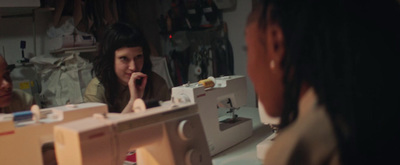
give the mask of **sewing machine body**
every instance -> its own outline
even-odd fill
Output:
[[[58,124],[90,116],[96,113],[106,113],[108,110],[106,104],[96,103],[84,103],[81,104],[62,106],[39,110],[49,114],[47,118],[41,119],[37,122],[31,120],[31,121],[14,122],[12,118],[4,118],[0,120],[0,156],[1,164],[10,165],[21,165],[25,164],[36,165],[43,165],[42,150],[42,146],[53,142],[53,126]]]
[[[204,88],[204,86],[200,86],[196,83],[188,84],[172,88],[172,95],[171,100],[175,102],[189,102],[196,103],[198,106],[199,112],[205,131],[211,155],[214,155],[244,140],[252,135],[252,120],[246,118],[238,117],[235,122],[229,122],[228,120],[220,121],[220,113],[217,107],[238,108],[246,104],[247,93],[246,88],[246,78],[243,76],[239,76],[225,76],[216,78],[215,86],[211,88]]]
[[[103,115],[97,114],[91,117],[55,126],[55,145],[57,158],[59,165],[98,165],[123,164],[126,157],[127,152],[136,149],[137,159],[138,164],[164,165],[205,164],[211,164],[211,158],[208,149],[202,124],[199,116],[197,112],[197,107],[194,103],[178,104],[174,104],[170,101],[162,103],[161,106],[148,109],[142,112],[138,112],[122,114],[109,114]]]

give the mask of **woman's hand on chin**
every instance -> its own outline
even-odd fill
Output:
[[[132,72],[130,79],[128,83],[131,99],[131,101],[133,101],[138,98],[142,98],[144,94],[144,92],[147,82],[147,78],[148,78],[146,74],[139,72],[134,72],[133,74]]]

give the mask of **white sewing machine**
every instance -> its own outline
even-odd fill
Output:
[[[264,158],[268,150],[272,144],[275,137],[276,137],[277,133],[277,128],[280,121],[280,118],[278,117],[272,117],[268,115],[265,111],[265,107],[263,105],[259,100],[258,103],[259,109],[258,107],[261,122],[265,124],[265,125],[269,125],[272,128],[273,132],[273,133],[264,140],[258,144],[257,145],[257,158],[261,160],[264,160]]]
[[[21,165],[25,164],[38,165],[43,165],[42,146],[53,143],[53,126],[62,123],[90,116],[96,113],[104,113],[108,112],[107,105],[99,103],[82,103],[84,104],[69,105],[43,109],[41,110],[33,108],[29,111],[11,114],[4,114],[0,115],[0,163],[6,165]]]
[[[161,103],[161,106],[148,109],[135,101],[133,109],[135,113],[115,114],[96,114],[92,117],[87,118],[55,126],[55,143],[57,160],[59,165],[122,165],[128,152],[136,149],[137,159],[137,164],[162,165],[206,165],[211,164],[211,157],[208,149],[202,124],[197,111],[197,106],[192,103],[173,103],[169,101]]]
[[[171,100],[175,102],[189,102],[196,103],[199,109],[199,113],[204,127],[211,155],[214,155],[244,140],[252,135],[252,123],[251,119],[239,117],[234,113],[235,110],[246,104],[247,93],[246,86],[246,78],[243,76],[234,75],[236,76],[229,76],[219,77],[215,79],[215,86],[207,88],[197,83],[187,84],[172,88],[172,93]],[[227,113],[231,113],[232,117],[224,120],[222,119]]]

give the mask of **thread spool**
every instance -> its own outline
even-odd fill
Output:
[[[41,120],[41,115],[39,106],[35,104],[36,105],[32,105],[31,107],[31,111],[33,115],[32,120],[36,121],[34,122],[39,122],[40,118]]]
[[[24,111],[20,112],[14,112],[13,115],[13,120],[17,122],[18,121],[23,121],[32,120],[33,114],[31,111]]]
[[[215,85],[215,78],[213,77],[209,77],[206,79],[201,80],[197,83],[200,85],[204,86],[206,88],[214,87]]]
[[[135,112],[144,112],[146,110],[146,106],[144,100],[140,99],[136,99],[133,104],[132,111]]]

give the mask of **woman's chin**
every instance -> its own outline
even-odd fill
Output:
[[[119,79],[119,83],[124,86],[127,86],[128,84],[129,79],[127,80],[123,80]]]

